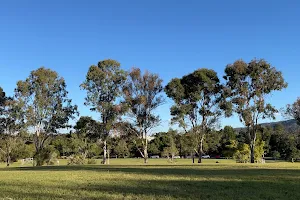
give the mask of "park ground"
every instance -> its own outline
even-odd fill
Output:
[[[107,200],[118,199],[127,200],[131,199],[152,200],[157,199],[161,200],[184,199],[214,199],[219,200],[223,199],[227,200],[238,199],[248,200],[253,199],[274,200],[279,199],[300,200],[300,163],[276,162],[271,162],[263,164],[240,164],[236,163],[232,160],[219,160],[219,163],[212,159],[207,159],[201,164],[191,164],[191,160],[179,159],[172,163],[165,159],[150,159],[149,164],[144,165],[142,159],[110,159],[110,165],[103,166],[99,163],[95,165],[75,166],[67,166],[65,160],[60,162],[60,166],[46,166],[40,167],[22,166],[18,163],[15,163],[9,168],[4,167],[4,163],[0,165],[0,200],[25,199],[109,199]]]

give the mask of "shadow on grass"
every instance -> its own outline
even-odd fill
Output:
[[[101,166],[91,165],[79,165],[77,166],[53,166],[31,167],[22,167],[4,168],[0,168],[0,171],[82,171],[107,172],[114,172],[127,173],[141,175],[145,174],[152,175],[160,176],[164,175],[185,176],[246,176],[250,178],[260,176],[274,176],[272,175],[281,176],[299,178],[300,176],[300,170],[294,169],[277,169],[255,168],[244,167],[220,168],[210,168],[204,165],[198,166],[193,165],[189,166],[172,166],[168,165],[164,166],[153,166],[149,165],[145,166],[129,165],[126,166],[122,165]]]
[[[222,199],[226,200],[237,199],[241,199],[245,200],[250,199],[262,199],[266,200],[287,199],[300,199],[300,182],[294,182],[290,183],[286,182],[256,181],[245,181],[229,180],[227,181],[218,181],[204,180],[200,181],[192,180],[129,180],[120,183],[104,181],[99,183],[88,183],[69,186],[57,184],[57,186],[49,185],[51,186],[36,184],[32,183],[26,192],[19,192],[23,191],[26,186],[19,183],[9,183],[0,188],[1,193],[0,196],[10,193],[12,198],[41,199],[146,199],[207,199],[211,200],[216,199]],[[62,194],[55,193],[58,188]],[[33,191],[29,190],[33,187]],[[39,190],[35,191],[37,187]],[[22,186],[23,190],[20,190]]]

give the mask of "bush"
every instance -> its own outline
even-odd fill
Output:
[[[41,166],[45,164],[45,163],[49,165],[49,164],[54,163],[55,163],[57,156],[57,152],[56,154],[55,150],[53,146],[48,146],[43,149],[42,149],[34,155],[34,164],[37,166]]]
[[[92,165],[97,164],[97,161],[94,159],[88,159],[87,164]]]
[[[56,152],[52,152],[54,153],[51,153],[49,157],[46,161],[47,165],[55,165],[56,164],[58,160],[57,161],[58,154]]]
[[[281,155],[280,156],[280,152],[276,151],[273,151],[272,154],[273,159],[278,160],[276,159],[280,159]]]
[[[72,156],[68,157],[68,161],[67,164],[70,165],[82,165],[86,164],[86,160],[83,156],[79,155],[74,155],[76,156]]]
[[[235,160],[236,158],[237,163],[245,163],[249,162],[250,158],[250,150],[249,145],[245,144],[239,144],[238,150],[234,153],[233,157],[234,157]]]

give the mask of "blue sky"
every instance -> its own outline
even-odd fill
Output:
[[[249,62],[252,58],[264,58],[281,71],[289,85],[287,89],[281,92],[277,92],[267,99],[279,109],[294,101],[300,94],[299,90],[300,58],[300,1],[292,0],[259,0],[244,1],[236,0],[218,1],[214,0],[208,1],[190,0],[192,1],[162,0],[143,1],[139,0],[129,1],[79,1],[59,0],[45,1],[12,1],[1,1],[0,12],[0,85],[9,95],[13,93],[17,80],[24,80],[31,71],[41,66],[53,69],[66,79],[69,95],[78,106],[82,115],[92,115],[87,107],[83,106],[85,92],[80,90],[79,86],[83,81],[90,65],[95,64],[100,60],[111,58],[119,61],[124,69],[129,69],[133,66],[148,70],[159,74],[164,80],[165,85],[172,77],[180,77],[202,67],[211,68],[218,72],[219,76],[223,76],[224,66],[241,58]],[[157,130],[168,130],[170,99],[167,103],[158,110],[164,123]],[[241,125],[236,117],[221,120],[222,125],[230,125],[237,127]]]

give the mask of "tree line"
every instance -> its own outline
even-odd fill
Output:
[[[168,157],[172,161],[176,155],[195,158],[201,163],[203,154],[212,154],[217,156],[232,157],[241,162],[259,162],[265,154],[275,158],[294,159],[299,158],[300,140],[299,133],[287,133],[279,127],[273,130],[260,126],[260,120],[268,118],[275,119],[275,114],[280,112],[267,101],[267,96],[276,91],[280,91],[288,86],[281,72],[263,59],[246,62],[240,59],[226,66],[223,84],[213,69],[202,68],[178,78],[173,78],[164,88],[163,81],[159,75],[148,71],[143,72],[138,68],[133,68],[128,71],[123,70],[119,61],[108,59],[99,62],[88,69],[85,80],[79,87],[86,92],[85,104],[93,112],[97,113],[97,120],[87,116],[81,116],[74,126],[69,125],[72,120],[76,120],[79,113],[77,108],[68,97],[65,80],[55,71],[42,67],[31,72],[25,80],[18,81],[12,97],[7,96],[0,86],[0,158],[9,166],[11,162],[21,158],[33,157],[36,166],[53,163],[53,158],[65,156],[70,158],[70,163],[84,163],[86,159],[101,157],[103,164],[109,164],[109,157],[142,157],[147,164],[149,155],[157,155]],[[178,130],[172,129],[164,133],[156,133],[151,141],[149,137],[152,132],[161,122],[157,109],[166,102],[163,93],[174,102],[170,110],[172,118],[171,123],[178,126]],[[235,113],[246,128],[237,133],[232,127],[228,126],[218,131],[218,125],[221,118],[232,116]],[[300,98],[294,103],[284,109],[284,115],[297,120],[300,124]]]

